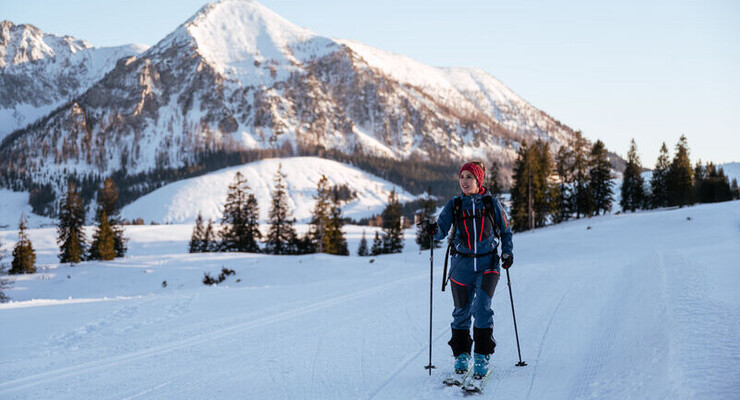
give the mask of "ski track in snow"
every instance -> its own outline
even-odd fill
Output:
[[[81,374],[94,372],[104,369],[117,367],[125,363],[159,355],[176,350],[212,341],[224,337],[238,334],[248,330],[289,319],[308,313],[319,311],[335,305],[370,296],[397,286],[401,286],[415,280],[423,278],[423,276],[412,275],[354,293],[344,295],[298,308],[298,309],[260,318],[202,334],[195,337],[177,341],[160,346],[156,346],[122,355],[49,371],[5,382],[0,383],[0,394],[5,394]],[[282,386],[276,380],[276,386]]]

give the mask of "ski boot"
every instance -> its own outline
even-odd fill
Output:
[[[489,365],[490,355],[485,355],[477,353],[474,353],[473,379],[481,379],[487,375],[489,371],[488,367]]]
[[[470,354],[468,353],[462,353],[456,358],[454,367],[456,374],[463,374],[467,373],[469,368]]]

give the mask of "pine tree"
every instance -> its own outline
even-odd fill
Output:
[[[565,146],[561,146],[557,153],[555,161],[555,168],[559,178],[557,195],[554,199],[556,212],[553,215],[553,220],[556,224],[570,219],[574,208],[573,202],[572,185],[573,180],[571,173],[571,169],[573,153]]]
[[[376,231],[372,246],[370,251],[370,255],[374,256],[378,255],[386,253],[385,252],[383,242],[378,232],[379,231]]]
[[[317,185],[317,193],[314,198],[316,202],[313,210],[308,233],[312,246],[318,252],[326,252],[327,242],[327,233],[329,224],[331,203],[331,191],[328,179],[323,173]]]
[[[496,198],[500,200],[503,193],[503,188],[500,182],[500,170],[498,162],[493,162],[485,180],[484,187]],[[427,243],[427,248],[429,247]]]
[[[333,197],[333,201],[330,212],[330,217],[328,223],[325,237],[326,239],[325,253],[339,255],[349,255],[347,244],[342,228],[344,223],[343,221],[341,209],[341,203],[336,194]]]
[[[282,172],[282,166],[281,163],[274,177],[275,188],[272,193],[272,206],[269,215],[270,225],[265,246],[265,252],[272,254],[295,254],[297,251],[296,247],[297,237],[294,227],[295,219],[291,219],[289,216],[287,193],[284,181],[285,176]]]
[[[84,258],[87,248],[87,240],[84,232],[85,216],[85,211],[80,194],[76,186],[70,181],[68,185],[68,190],[61,200],[60,204],[59,219],[57,230],[57,242],[60,246],[60,252],[58,256],[61,263],[71,263],[75,264],[81,262]]]
[[[203,239],[201,243],[201,252],[217,252],[221,250],[221,244],[218,242],[216,229],[214,228],[213,221],[210,217],[203,234]]]
[[[667,182],[668,178],[668,171],[670,166],[667,146],[664,141],[661,146],[659,156],[652,174],[650,185],[651,187],[651,204],[653,208],[658,208],[668,206],[668,186]]]
[[[628,155],[627,165],[623,174],[623,179],[621,189],[621,196],[620,205],[622,210],[634,212],[637,209],[643,208],[646,202],[646,198],[644,188],[644,182],[641,174],[642,166],[637,151],[636,141],[632,139]]]
[[[553,164],[548,145],[543,140],[538,140],[533,147],[535,159],[535,170],[536,174],[533,176],[536,188],[534,201],[535,223],[536,227],[541,227],[545,226],[548,217],[552,212],[555,206],[554,201],[557,189],[554,182],[552,183],[548,180],[552,173]]]
[[[237,172],[231,185],[229,185],[227,196],[224,206],[223,216],[221,221],[222,229],[220,233],[221,239],[221,250],[229,252],[248,252],[254,249],[257,238],[254,237],[254,228],[250,226],[250,218],[249,214],[252,206],[256,205],[256,199],[254,204],[250,204],[250,189],[247,183],[247,179],[239,172]]]
[[[191,237],[189,244],[189,253],[199,253],[204,251],[203,246],[205,238],[205,228],[203,224],[203,218],[200,210],[196,218],[195,225],[192,232]]]
[[[514,183],[511,191],[512,207],[512,221],[515,230],[520,231],[531,229],[544,225],[553,206],[549,196],[553,194],[553,188],[548,181],[552,166],[547,144],[538,140],[535,144],[528,146],[524,142],[519,149],[514,171]]]
[[[17,274],[36,273],[36,268],[35,263],[36,259],[36,255],[29,237],[26,231],[27,225],[25,214],[22,214],[20,218],[19,225],[18,241],[17,241],[12,254],[13,258],[11,264],[10,274]]]
[[[517,159],[515,162],[513,180],[513,185],[511,191],[511,199],[512,203],[511,210],[511,216],[513,228],[517,231],[522,231],[534,228],[534,220],[532,216],[533,212],[530,200],[533,198],[531,172],[533,163],[532,159],[532,155],[528,146],[525,141],[520,147],[517,153]]]
[[[259,228],[259,208],[257,200],[254,194],[250,193],[247,198],[247,202],[245,211],[246,223],[246,242],[245,252],[256,253],[262,252],[261,251],[259,244],[262,238],[262,234]]]
[[[590,179],[589,172],[588,147],[588,143],[580,131],[576,131],[574,139],[572,143],[573,153],[573,161],[571,174],[573,178],[573,198],[574,210],[576,214],[576,219],[582,216],[591,216],[594,206],[593,195],[588,184]]]
[[[710,203],[728,201],[733,199],[733,193],[728,179],[721,167],[716,167],[713,163],[709,163],[706,168],[701,168],[700,163],[695,170],[695,180],[697,183],[697,200],[702,203]]]
[[[731,191],[733,199],[740,199],[740,188],[738,187],[738,183],[736,178],[733,178],[731,186]]]
[[[613,194],[611,178],[611,169],[607,151],[604,144],[601,140],[597,140],[592,147],[590,155],[589,187],[593,201],[593,212],[598,215],[599,213],[603,214],[611,210],[613,199]]]
[[[682,135],[679,140],[676,146],[676,153],[672,162],[668,170],[667,178],[668,200],[670,206],[677,205],[681,207],[687,205],[693,204],[695,196],[693,178],[693,171],[689,157],[689,152],[686,137]]]
[[[364,229],[362,235],[358,248],[357,253],[357,255],[362,257],[367,256],[369,255],[367,242],[366,237]]]
[[[98,192],[98,209],[96,213],[96,221],[100,226],[102,210],[108,215],[108,221],[111,227],[113,234],[114,250],[117,257],[124,257],[127,251],[127,244],[128,240],[124,235],[123,223],[118,206],[119,192],[118,188],[112,178],[106,178],[103,183],[103,187]]]
[[[100,221],[93,235],[92,242],[90,247],[88,260],[102,260],[106,261],[113,260],[116,255],[114,237],[114,232],[109,222],[106,210],[102,210],[99,218]]]
[[[0,237],[0,303],[6,303],[11,299],[5,294],[5,290],[10,289],[12,285],[12,281],[6,278],[7,264],[3,261],[6,254],[2,247],[4,246]]]
[[[430,248],[431,235],[424,229],[424,223],[430,223],[436,221],[436,217],[435,216],[437,207],[434,198],[429,193],[429,188],[426,195],[421,201],[421,207],[417,214],[416,213],[418,221],[416,235],[416,243],[420,246],[420,250],[425,250]],[[440,248],[440,241],[436,240],[435,239],[434,244],[435,248]]]
[[[402,226],[402,207],[398,199],[394,188],[389,195],[388,202],[382,213],[383,245],[383,253],[389,254],[392,253],[400,253],[404,246],[404,234]]]

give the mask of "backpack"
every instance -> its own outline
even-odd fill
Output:
[[[495,220],[493,217],[493,212],[494,208],[493,203],[493,196],[489,194],[482,196],[485,211],[485,217],[487,217],[494,228],[494,236],[497,240],[500,239],[500,228],[495,224]],[[448,246],[445,255],[445,260],[443,273],[442,292],[444,292],[449,278],[447,277],[448,261],[450,254],[454,255],[457,253],[452,244],[454,240],[454,236],[448,240]],[[462,198],[456,195],[453,199],[453,224],[453,235],[457,235],[457,225],[459,217],[462,212]],[[493,252],[497,251],[495,248]],[[484,255],[490,254],[489,252]]]

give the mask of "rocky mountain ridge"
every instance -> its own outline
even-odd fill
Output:
[[[51,183],[60,190],[69,176],[101,178],[116,173],[127,175],[193,166],[206,154],[261,149],[279,149],[285,154],[317,155],[326,149],[346,154],[361,153],[398,160],[410,157],[435,160],[480,158],[499,161],[508,169],[521,142],[543,139],[555,147],[567,144],[574,131],[522,99],[485,71],[468,68],[435,68],[355,42],[323,37],[307,29],[300,28],[256,2],[245,0],[223,0],[208,4],[161,41],[141,54],[120,58],[112,69],[83,93],[31,125],[8,136],[0,147],[0,166],[6,187],[21,182],[36,184]]]

